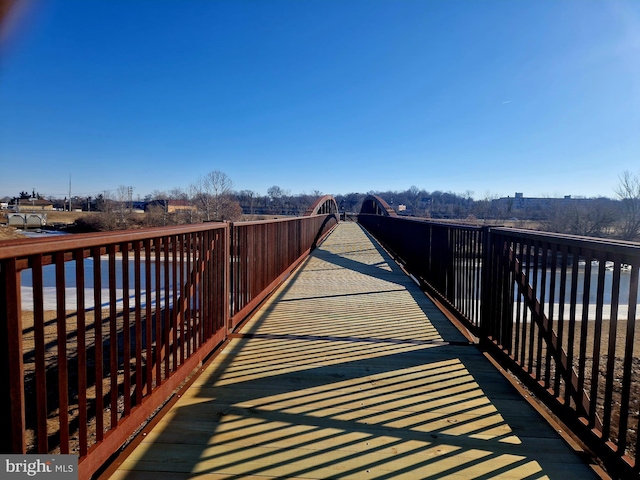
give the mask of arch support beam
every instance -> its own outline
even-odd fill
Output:
[[[387,204],[387,202],[377,195],[369,195],[364,199],[361,209],[360,214],[370,214],[391,217],[397,217],[397,215],[393,208]]]
[[[325,195],[325,196],[318,198],[305,212],[304,216],[322,215],[329,214],[338,214],[338,207],[336,201],[334,197],[330,195]]]

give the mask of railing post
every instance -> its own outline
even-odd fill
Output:
[[[446,251],[446,255],[445,276],[446,274],[445,293],[446,297],[451,303],[455,305],[455,253],[456,249],[454,229],[450,228],[446,228],[444,232]]]
[[[489,326],[491,317],[491,303],[490,280],[491,258],[490,253],[491,247],[491,243],[490,239],[491,233],[490,227],[482,227],[482,238],[481,242],[482,246],[481,257],[480,299],[480,331],[485,338],[489,330]]]
[[[20,276],[15,258],[0,262],[0,385],[2,385],[2,403],[5,407],[0,417],[3,425],[8,426],[8,434],[2,435],[0,442],[0,451],[7,453],[26,453],[25,422],[24,368],[23,364],[20,283]]]
[[[224,330],[224,339],[226,340],[229,333],[230,333],[231,316],[231,301],[233,289],[232,286],[232,260],[233,256],[232,247],[232,237],[233,223],[229,222],[224,230],[224,244],[222,258],[224,258],[223,285],[220,291],[222,292],[223,300],[223,305],[222,309],[224,317],[222,322]]]

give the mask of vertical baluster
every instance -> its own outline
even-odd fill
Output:
[[[558,303],[559,304],[558,311],[557,333],[558,343],[558,349],[562,348],[563,344],[564,324],[564,317],[566,298],[567,266],[568,258],[568,247],[565,245],[561,245],[561,260],[560,281]],[[554,393],[556,397],[560,397],[560,388],[562,375],[559,366],[562,359],[559,351],[556,360],[556,372],[554,382]],[[571,379],[571,369],[569,364],[567,364],[568,371],[564,372],[566,384],[570,383]]]
[[[465,230],[463,244],[461,247],[462,251],[463,267],[462,269],[463,273],[463,303],[464,307],[463,311],[465,318],[472,319],[472,310],[470,300],[470,286],[471,276],[470,274],[471,270],[470,257],[472,245],[472,230]]]
[[[570,297],[570,307],[567,346],[567,367],[569,370],[568,374],[572,372],[574,365],[574,350],[577,315],[577,305],[578,281],[580,249],[576,248],[572,250],[572,267]],[[568,375],[565,396],[565,403],[569,406],[572,397],[576,405],[578,411],[581,404],[580,393],[577,382],[574,385],[573,378],[569,383],[569,374]]]
[[[56,282],[57,320],[57,345],[58,367],[58,391],[60,446],[61,453],[65,454],[69,454],[69,427],[68,368],[66,318],[65,265],[64,252],[59,252],[54,255],[55,261]]]
[[[453,296],[454,302],[453,304],[458,310],[463,311],[462,282],[463,277],[462,272],[462,255],[461,248],[463,232],[457,229],[451,229],[451,236],[452,240],[451,245],[452,251],[453,277],[454,283]]]
[[[627,325],[623,371],[619,428],[618,437],[618,455],[624,455],[627,447],[627,436],[631,390],[631,376],[633,367],[634,353],[634,343],[636,324],[635,326],[638,297],[638,263],[633,263],[631,270],[628,304]]]
[[[155,371],[155,387],[161,386],[162,381],[162,352],[163,348],[161,324],[162,320],[162,284],[161,265],[162,253],[161,238],[157,237],[154,241],[155,290],[155,312],[154,316],[155,338],[155,357],[154,361]]]
[[[152,246],[151,239],[144,239],[145,259],[145,348],[146,358],[145,363],[146,385],[144,396],[149,396],[153,389],[153,376],[154,360],[153,337],[153,311],[152,307],[153,297],[153,284],[152,274],[153,270],[151,254]]]
[[[186,354],[189,358],[191,354],[191,348],[193,333],[192,311],[193,299],[193,271],[194,269],[192,260],[193,254],[193,242],[194,240],[192,232],[186,236],[186,279],[185,297],[186,307],[185,319],[182,321],[185,323],[186,333],[185,341],[186,345]]]
[[[446,297],[451,304],[455,304],[455,287],[454,276],[455,272],[454,268],[455,264],[455,255],[454,240],[451,229],[447,227],[443,230],[443,235],[445,247],[446,258],[445,269],[444,267],[446,282],[445,289]]]
[[[596,411],[598,391],[601,339],[603,316],[605,272],[606,257],[604,253],[599,252],[597,256],[599,262],[597,283],[596,300],[596,309],[592,355],[592,364],[590,386],[590,396],[589,427],[596,427],[597,416]]]
[[[109,276],[108,280],[109,286],[109,326],[110,388],[110,429],[116,428],[118,421],[118,345],[117,322],[117,294],[116,271],[116,245],[109,245],[107,249],[108,253],[108,262]]]
[[[488,234],[485,228],[477,232],[476,246],[475,269],[475,310],[476,326],[480,327],[481,311],[481,302],[482,288],[481,275],[482,269],[484,237]]]
[[[123,302],[122,312],[123,322],[123,331],[122,335],[123,341],[123,360],[122,364],[123,376],[123,416],[129,416],[131,409],[131,333],[130,328],[129,275],[129,243],[124,243],[120,246],[121,254],[122,278]]]
[[[467,271],[466,273],[467,277],[468,317],[471,323],[475,325],[476,315],[476,307],[474,294],[475,290],[475,266],[477,239],[477,230],[469,231],[469,242],[467,256]]]
[[[172,370],[176,371],[178,367],[178,315],[179,307],[178,284],[178,259],[179,237],[175,235],[171,237],[172,253],[171,271],[172,277],[172,286],[171,309],[170,307],[171,315],[172,345]]]
[[[182,302],[182,303],[179,307],[178,314],[180,342],[180,364],[183,364],[185,360],[185,319],[186,321],[185,312],[186,308],[182,306],[189,302],[188,290],[185,285],[186,278],[185,277],[185,234],[179,236],[179,244],[178,248],[180,253],[179,258],[179,296]]]
[[[164,360],[164,379],[168,378],[170,375],[170,360],[171,356],[170,349],[171,327],[170,306],[171,299],[170,278],[170,270],[171,266],[170,257],[170,243],[171,237],[165,236],[163,240],[164,266],[164,306],[162,318],[163,332],[163,348],[162,348]]]
[[[213,271],[211,267],[213,262],[214,250],[213,252],[214,247],[216,232],[212,230],[205,232],[206,239],[205,250],[206,253],[204,269],[205,281],[204,289],[206,310],[204,335],[205,341],[208,341],[212,334],[215,318],[212,306],[212,300],[214,288],[213,281]]]
[[[509,236],[505,236],[505,249],[503,259],[504,263],[503,298],[503,339],[502,343],[510,356],[513,352],[513,347],[512,343],[513,337],[513,310],[514,288],[514,270],[510,260],[512,254],[515,247],[513,240]]]
[[[545,389],[551,389],[551,368],[552,358],[551,354],[553,346],[552,343],[555,307],[556,278],[557,274],[557,258],[558,252],[556,243],[551,244],[551,263],[549,275],[550,281],[549,289],[547,337],[547,343],[545,363]],[[560,366],[556,360],[559,356],[554,356],[555,370],[557,371]],[[561,347],[560,341],[556,345],[558,352]],[[544,305],[542,305],[542,310],[544,313]],[[546,262],[545,264],[545,271],[546,269]]]
[[[515,335],[513,352],[512,357],[516,362],[522,353],[523,348],[521,345],[521,337],[522,303],[523,289],[521,283],[521,279],[524,271],[523,268],[523,245],[521,240],[515,243],[514,248],[514,253],[515,261],[519,268],[520,273],[516,279],[516,295],[517,297],[515,301],[516,315],[514,329],[515,327]]]
[[[583,298],[580,339],[578,363],[578,395],[581,400],[580,402],[584,409],[580,413],[588,417],[590,408],[587,408],[588,404],[588,399],[584,393],[585,381],[586,353],[588,338],[588,328],[590,300],[591,280],[591,264],[593,257],[591,250],[584,250],[584,256],[586,260],[583,287]]]
[[[543,361],[542,352],[544,340],[542,335],[543,329],[544,308],[546,296],[546,287],[548,251],[548,245],[545,243],[540,243],[538,248],[542,250],[542,258],[541,263],[537,263],[535,272],[541,271],[540,280],[539,295],[534,295],[533,299],[539,298],[539,312],[536,312],[537,333],[538,331],[537,340],[536,365],[536,372],[535,376],[537,380],[541,380],[542,365]],[[536,280],[536,287],[538,284]]]
[[[104,416],[103,375],[104,377],[103,360],[104,356],[103,346],[102,323],[102,289],[101,266],[101,250],[99,246],[92,249],[93,266],[94,274],[93,280],[94,294],[94,348],[95,356],[94,360],[95,364],[95,400],[96,422],[96,442],[98,443],[102,441],[104,437]]]
[[[611,289],[611,305],[609,323],[607,358],[607,364],[605,376],[605,388],[603,404],[604,408],[602,435],[605,439],[609,438],[611,434],[611,423],[613,400],[613,390],[616,355],[616,343],[620,287],[621,269],[621,259],[620,255],[614,255],[613,275]]]
[[[532,250],[533,256],[529,255],[528,260],[530,265],[533,264],[533,279],[531,283],[532,293],[532,297],[533,299],[537,298],[538,264],[539,252],[540,248],[537,242],[532,242],[531,246]],[[534,349],[536,337],[536,330],[535,311],[531,311],[530,327],[529,334],[529,351],[528,366],[527,370],[529,374],[533,373],[534,361]],[[526,278],[530,278],[528,274]]]
[[[76,282],[77,311],[76,315],[77,323],[77,392],[78,403],[79,453],[80,457],[86,456],[88,448],[87,435],[87,363],[86,340],[85,286],[84,263],[84,249],[78,249],[74,253],[76,268],[75,282]]]
[[[132,244],[134,251],[134,271],[135,293],[135,311],[134,315],[135,329],[135,388],[135,405],[140,405],[142,401],[142,389],[144,383],[142,369],[143,334],[142,315],[142,271],[141,273],[142,265],[141,255],[142,241],[137,241]]]
[[[42,255],[35,255],[32,260],[32,283],[34,306],[34,336],[35,358],[35,371],[37,415],[36,425],[37,447],[37,453],[48,453],[47,400],[47,377],[46,372],[47,368],[45,355],[46,349],[44,331],[45,327],[44,320],[43,270],[42,259]]]
[[[199,232],[198,241],[198,275],[197,279],[198,311],[198,325],[197,348],[200,348],[204,342],[204,335],[206,307],[205,284],[206,252],[206,232]]]
[[[461,291],[458,296],[460,304],[461,310],[466,318],[469,318],[469,313],[467,299],[467,282],[468,278],[467,273],[468,269],[467,260],[467,254],[469,243],[469,230],[461,231],[461,240],[457,247],[459,252],[460,264],[460,279]]]

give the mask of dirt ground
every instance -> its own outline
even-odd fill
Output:
[[[117,313],[115,331],[111,330],[110,310],[103,310],[97,324],[94,310],[85,312],[85,324],[86,390],[87,422],[86,426],[87,444],[89,448],[96,443],[97,417],[99,413],[96,409],[98,391],[97,387],[101,384],[103,403],[102,421],[106,432],[123,417],[125,410],[125,376],[131,381],[128,404],[135,405],[136,389],[142,392],[148,388],[146,380],[147,356],[150,352],[145,350],[141,357],[142,378],[137,378],[137,361],[135,357],[135,325],[133,311],[129,317],[132,356],[126,360],[123,356],[124,345],[123,336],[124,328],[123,311]],[[50,453],[60,453],[60,417],[58,387],[59,382],[58,357],[58,323],[56,311],[44,311],[44,359],[46,372],[47,394],[46,404],[47,414],[47,434]],[[68,312],[65,321],[65,348],[67,360],[68,403],[67,418],[70,431],[69,449],[71,453],[80,453],[79,373],[78,354],[78,318],[75,312]],[[22,314],[25,389],[27,433],[27,452],[35,453],[37,446],[36,428],[37,422],[37,392],[40,385],[36,378],[36,357],[34,323],[34,312],[25,310]],[[102,375],[96,371],[96,363],[99,357],[96,348],[96,326],[101,324],[102,346]],[[111,370],[110,346],[112,341],[117,342],[117,373]],[[167,368],[174,369],[174,361],[170,354],[168,361],[162,360],[162,381],[166,380]],[[154,371],[151,386],[155,387],[157,381],[155,367],[155,339],[151,348],[154,356],[150,366]],[[146,335],[147,323],[143,313],[141,320],[143,340]],[[112,388],[117,389],[117,404],[113,404],[111,396]],[[152,333],[156,326],[151,325]]]
[[[24,239],[26,238],[15,228],[4,225],[0,225],[0,242],[9,240]]]

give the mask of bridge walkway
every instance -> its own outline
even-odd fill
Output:
[[[486,478],[588,478],[596,476],[581,454],[574,451],[494,366],[446,318],[392,260],[357,224],[343,222],[283,285],[211,363],[161,420],[144,434],[143,439],[110,478],[118,479],[198,478],[287,479],[338,478],[369,479]]]

